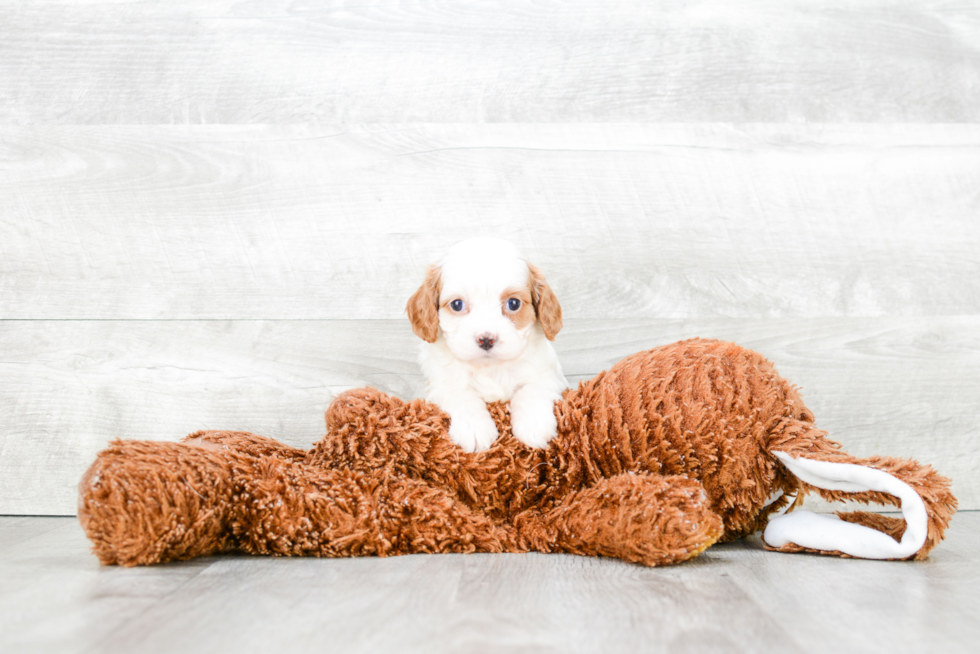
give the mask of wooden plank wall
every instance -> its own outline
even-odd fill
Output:
[[[854,453],[914,456],[952,477],[963,508],[980,509],[980,10],[961,3],[927,1],[591,2],[108,2],[96,4],[41,0],[0,6],[0,514],[72,514],[78,477],[109,438],[175,439],[202,428],[247,429],[305,447],[323,433],[322,412],[336,391],[367,384],[409,398],[424,388],[403,307],[427,264],[453,243],[470,235],[498,235],[514,240],[544,269],[563,303],[567,323],[556,344],[571,379],[586,379],[631,352],[695,335],[731,339],[763,352],[800,387],[822,426]]]

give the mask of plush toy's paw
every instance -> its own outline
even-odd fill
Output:
[[[626,473],[600,480],[595,486],[572,493],[553,508],[540,515],[532,509],[518,515],[515,521],[525,548],[545,552],[562,552],[613,557],[649,566],[677,563],[695,557],[720,538],[724,531],[722,519],[710,509],[708,499],[699,482],[680,476],[669,477]]]
[[[231,505],[232,484],[230,467],[223,453],[203,447],[191,447],[171,442],[117,441],[100,453],[79,484],[79,521],[93,544],[93,550],[103,564],[116,564],[124,566],[144,565],[222,552],[234,548],[235,541],[227,526],[227,511]]]
[[[485,406],[481,406],[478,410],[455,410],[450,415],[451,421],[449,431],[450,440],[467,452],[479,452],[488,449],[499,436],[496,425]]]

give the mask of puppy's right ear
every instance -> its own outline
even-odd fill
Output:
[[[441,290],[441,279],[440,270],[434,266],[430,266],[427,271],[426,278],[418,290],[412,295],[407,304],[406,309],[413,331],[417,336],[430,343],[437,341],[439,322],[439,298]]]
[[[532,300],[539,321],[548,340],[553,340],[563,325],[561,307],[555,294],[545,280],[544,276],[536,266],[528,264],[531,278]]]

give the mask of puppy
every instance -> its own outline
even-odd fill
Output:
[[[449,433],[452,441],[468,452],[484,451],[497,439],[498,433],[485,402],[509,400],[513,435],[528,446],[543,447],[558,433],[554,405],[568,385],[550,342],[562,327],[561,307],[555,295],[538,269],[528,263],[513,245],[500,239],[478,238],[456,244],[440,262],[429,268],[424,282],[408,302],[406,310],[415,334],[424,340],[420,354],[421,367],[428,381],[426,399],[439,405],[452,418]]]

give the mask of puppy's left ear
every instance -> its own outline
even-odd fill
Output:
[[[417,336],[430,343],[434,343],[438,338],[439,316],[439,298],[441,291],[441,277],[439,269],[433,266],[428,269],[425,280],[416,292],[412,295],[407,304],[406,309],[413,331]]]
[[[556,295],[545,280],[544,276],[538,268],[529,264],[528,266],[531,278],[531,291],[534,307],[539,321],[548,340],[553,340],[562,327],[562,310]]]

